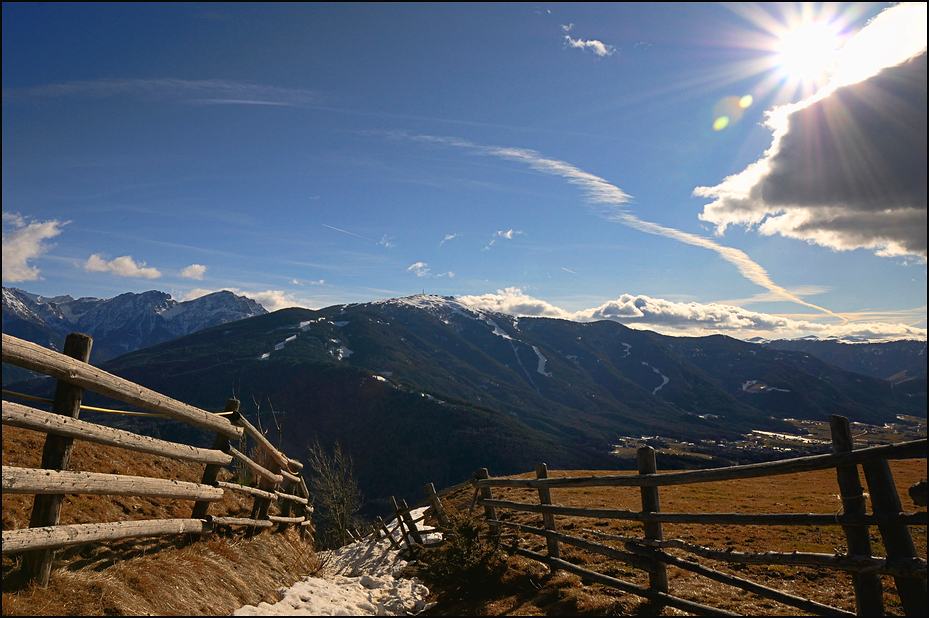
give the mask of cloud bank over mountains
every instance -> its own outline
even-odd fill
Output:
[[[910,338],[926,340],[927,330],[906,325],[880,322],[836,324],[832,325],[751,311],[737,306],[713,303],[706,304],[677,302],[640,295],[624,294],[597,307],[571,312],[545,301],[526,295],[520,288],[507,288],[496,293],[477,296],[460,296],[459,301],[474,308],[517,316],[557,318],[581,322],[612,320],[633,328],[653,330],[666,334],[698,336],[720,333],[739,338],[763,337],[774,338],[790,338],[813,334],[820,337],[858,337],[871,340]]]

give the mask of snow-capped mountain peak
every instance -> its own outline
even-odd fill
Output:
[[[255,300],[226,291],[221,291],[188,301],[179,302],[163,291],[152,290],[140,294],[127,293],[108,299],[85,297],[75,299],[69,296],[44,297],[14,288],[3,287],[3,331],[40,344],[60,350],[64,337],[71,332],[82,332],[94,336],[93,361],[100,362],[109,358],[212,326],[267,313]]]

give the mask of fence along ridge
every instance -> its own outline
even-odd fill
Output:
[[[833,453],[758,464],[659,474],[655,465],[655,450],[648,446],[638,449],[639,475],[549,477],[545,463],[537,466],[535,479],[491,478],[486,468],[476,472],[473,480],[436,492],[432,484],[425,485],[426,498],[412,507],[393,499],[397,523],[392,531],[378,517],[370,538],[375,542],[386,536],[394,548],[401,547],[393,537],[396,532],[411,549],[418,545],[409,512],[425,504],[441,519],[441,497],[470,484],[475,489],[470,508],[481,507],[492,536],[501,537],[501,527],[546,539],[547,554],[519,548],[518,540],[503,546],[508,552],[545,563],[553,570],[560,569],[650,600],[654,603],[702,614],[732,615],[725,611],[670,595],[665,565],[671,565],[816,615],[856,615],[844,610],[807,599],[695,563],[693,556],[732,564],[786,565],[840,570],[851,573],[858,615],[884,615],[881,574],[893,577],[906,615],[922,616],[927,614],[927,561],[917,555],[907,526],[925,526],[929,521],[926,512],[904,513],[886,460],[926,458],[927,439],[853,450],[848,419],[835,415],[829,418],[833,436]],[[663,486],[743,479],[828,469],[835,468],[845,513],[822,514],[810,513],[661,513],[658,490]],[[662,539],[661,523],[744,525],[841,525],[850,549],[846,555],[803,552],[738,552],[711,549],[679,539]],[[551,488],[638,486],[643,495],[641,511],[563,506],[551,503]],[[639,521],[646,527],[644,537],[624,537],[583,529],[602,538],[623,543],[622,549],[557,531],[555,515]],[[560,558],[560,544],[567,544],[604,555],[650,573],[650,584],[647,588],[577,566]],[[492,498],[492,488],[538,489],[538,504]],[[542,528],[502,520],[496,513],[501,509],[543,514]],[[876,525],[884,541],[888,557],[872,556],[869,527]],[[873,508],[866,514],[863,490],[858,479],[858,464],[864,469]],[[673,548],[691,555],[685,561],[664,551]],[[867,545],[854,544],[855,537],[867,539]],[[857,487],[848,482],[853,474]]]
[[[53,549],[94,542],[153,536],[186,534],[191,542],[211,533],[214,525],[248,525],[250,533],[277,524],[279,530],[298,523],[303,539],[311,532],[306,485],[299,473],[304,465],[280,452],[238,412],[239,400],[228,399],[225,410],[228,419],[176,400],[87,364],[93,339],[75,332],[66,338],[63,354],[3,333],[2,340],[2,361],[55,377],[58,381],[51,413],[8,401],[2,401],[2,424],[47,433],[41,468],[2,467],[3,492],[36,494],[29,528],[2,531],[2,554],[25,552],[22,569],[28,578],[45,587],[50,577]],[[77,419],[84,389],[216,432],[213,448],[203,448],[157,439]],[[67,470],[74,439],[172,458],[206,464],[201,483],[165,479]],[[59,525],[62,501],[65,493],[162,497],[195,501],[190,519],[162,519]],[[221,499],[225,490],[244,491],[256,497],[252,518],[215,517],[206,513],[210,504]],[[217,481],[218,472],[235,458],[241,460],[267,487],[268,491]],[[264,452],[280,473],[269,470],[228,445],[231,438],[243,440],[246,435],[254,438],[259,453]],[[270,503],[281,503],[281,516],[267,514]],[[302,489],[305,496],[295,495]]]

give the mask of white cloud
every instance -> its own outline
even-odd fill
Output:
[[[245,295],[255,300],[270,312],[292,307],[300,307],[309,308],[306,302],[298,299],[292,295],[279,290],[267,290],[262,292],[246,293]]]
[[[84,269],[93,272],[111,272],[120,276],[146,278],[152,279],[162,277],[161,273],[155,268],[151,267],[145,268],[145,262],[136,263],[130,255],[118,257],[108,263],[98,254],[92,254],[85,264]]]
[[[840,67],[829,86],[800,103],[780,107],[768,113],[767,126],[773,130],[773,142],[763,158],[714,187],[696,187],[694,194],[715,199],[705,206],[700,218],[716,225],[718,235],[730,225],[743,225],[765,235],[778,234],[838,250],[866,248],[881,256],[927,255],[927,216],[926,149],[927,119],[926,3],[909,3],[890,7],[850,40],[840,53]]]
[[[394,237],[389,237],[385,234],[382,238],[377,244],[389,249],[397,246],[392,242]]]
[[[518,288],[508,288],[493,294],[459,297],[460,302],[476,308],[517,316],[548,317],[584,322],[611,320],[632,327],[654,330],[665,334],[699,336],[720,333],[742,338],[758,336],[770,338],[793,338],[812,334],[821,337],[858,337],[874,340],[909,338],[926,339],[927,330],[899,323],[863,322],[830,325],[747,310],[738,306],[713,303],[682,303],[640,295],[625,294],[600,306],[571,313],[545,301],[526,295]]]
[[[207,268],[208,267],[198,264],[193,264],[181,270],[180,275],[182,277],[194,279],[198,280],[202,280]]]
[[[443,245],[444,243],[460,236],[462,235],[460,234],[447,234],[443,240],[439,243],[439,246]]]
[[[18,213],[2,212],[2,279],[6,282],[34,281],[40,279],[40,270],[29,262],[39,257],[49,250],[53,246],[43,242],[60,234],[63,226],[69,223],[56,220],[42,222],[29,220]]]
[[[419,277],[424,277],[429,276],[430,268],[428,268],[428,264],[423,262],[417,262],[408,267],[407,270],[409,272],[413,272]]]
[[[590,49],[598,56],[603,57],[612,55],[617,50],[611,45],[607,45],[598,40],[592,40],[574,39],[569,35],[565,35],[566,46],[569,47],[581,49]]]

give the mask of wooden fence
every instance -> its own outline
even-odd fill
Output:
[[[545,463],[537,466],[535,479],[491,478],[486,469],[479,470],[473,480],[437,493],[431,484],[426,486],[426,499],[411,507],[393,500],[398,524],[390,531],[379,519],[371,539],[380,540],[385,534],[397,548],[396,536],[414,548],[422,542],[410,512],[428,503],[440,529],[448,525],[440,497],[469,484],[475,489],[471,507],[482,507],[490,535],[502,535],[503,528],[546,539],[546,554],[521,548],[517,538],[507,551],[579,575],[585,579],[651,600],[657,607],[667,606],[702,615],[737,615],[670,594],[667,564],[816,615],[855,615],[848,612],[719,571],[698,562],[697,557],[738,565],[778,565],[803,566],[851,572],[858,615],[884,615],[881,575],[892,576],[906,615],[919,616],[927,615],[927,562],[918,556],[908,526],[927,526],[927,513],[904,513],[887,460],[927,458],[927,439],[853,450],[849,421],[840,415],[830,417],[834,453],[764,463],[713,469],[658,474],[654,449],[647,446],[638,449],[638,475],[549,477]],[[844,514],[762,513],[670,513],[661,511],[658,487],[764,477],[835,468]],[[840,525],[847,540],[847,553],[772,552],[750,553],[710,549],[681,539],[663,539],[662,524],[720,524],[730,526],[809,526]],[[640,487],[641,511],[563,506],[552,503],[552,488],[615,487]],[[591,570],[561,559],[561,546],[568,545],[615,559],[648,573],[648,588]],[[596,542],[558,531],[557,516],[564,516],[642,522],[641,538],[592,532],[605,542]],[[538,503],[494,499],[493,488],[520,488],[538,491]],[[497,516],[499,510],[542,514],[542,527],[508,522]],[[886,558],[872,555],[869,526],[877,526],[887,553]],[[866,514],[866,498],[857,473],[859,464],[864,472],[873,510]],[[686,552],[687,560],[668,553],[667,548]]]
[[[223,415],[205,412],[87,364],[93,339],[77,332],[67,336],[63,354],[2,334],[2,361],[56,378],[57,385],[51,413],[4,400],[2,404],[2,424],[47,433],[40,469],[2,466],[2,492],[36,494],[29,528],[2,531],[2,554],[25,552],[22,567],[26,576],[43,586],[48,583],[54,548],[96,542],[164,535],[187,534],[192,541],[210,533],[216,525],[247,526],[249,535],[278,524],[281,531],[290,525],[299,525],[302,538],[311,530],[306,485],[299,473],[303,464],[284,455],[239,413],[239,401],[228,399]],[[212,448],[202,448],[161,440],[78,420],[84,389],[217,433]],[[82,440],[206,465],[200,484],[175,480],[67,470],[74,440]],[[194,501],[190,518],[59,525],[62,502],[65,494],[99,494],[165,498]],[[221,500],[225,491],[243,492],[255,497],[251,518],[224,517],[207,514],[210,503]],[[257,488],[217,480],[220,470],[235,459],[243,463],[257,481]],[[259,457],[252,458],[230,446],[230,439],[243,440],[247,436],[254,440]],[[280,503],[280,516],[268,515],[271,503]]]

